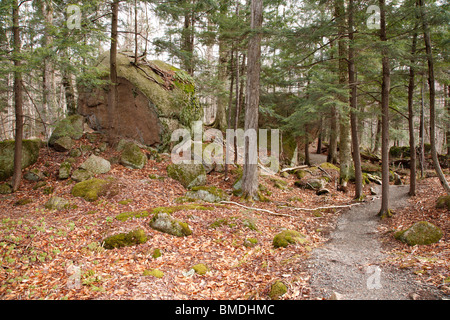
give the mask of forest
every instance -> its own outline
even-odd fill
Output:
[[[0,11],[0,300],[443,300],[450,298],[450,132],[449,3],[435,0],[317,0],[92,0],[1,0]]]

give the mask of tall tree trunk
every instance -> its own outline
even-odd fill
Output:
[[[134,7],[134,26],[135,28],[134,33],[134,38],[135,44],[134,42],[135,48],[135,53],[134,62],[137,66],[138,62],[138,9],[137,0],[135,0]]]
[[[116,135],[115,133],[117,129],[116,127],[115,114],[117,111],[118,97],[117,84],[118,86],[117,71],[117,58],[118,26],[118,22],[119,0],[114,0],[111,5],[112,12],[111,25],[111,33],[110,56],[110,80],[109,103],[108,114],[109,126],[108,139],[111,144],[115,144]]]
[[[450,194],[450,186],[445,177],[443,173],[440,165],[436,148],[436,143],[435,104],[435,87],[434,64],[431,43],[430,31],[428,25],[427,18],[425,15],[425,10],[423,0],[417,0],[419,1],[422,24],[427,57],[428,65],[428,77],[430,101],[430,135],[431,153],[434,167],[436,172],[443,187],[448,194]]]
[[[337,108],[334,104],[332,107],[331,105],[330,126],[329,147],[328,149],[327,162],[334,163],[332,164],[337,164],[337,154],[338,132],[338,112]],[[331,53],[331,59],[333,60],[334,58],[333,53]],[[330,46],[333,47],[333,43],[331,43]]]
[[[448,121],[447,122],[446,142],[447,144],[447,157],[450,158],[450,85],[448,85],[447,87],[446,85],[447,91],[447,93],[445,101],[446,108]],[[449,162],[450,160],[450,159],[448,160]],[[450,167],[450,162],[449,165]]]
[[[351,130],[349,114],[346,110],[341,110],[339,123],[340,127],[339,155],[340,163],[340,180],[341,190],[346,191],[348,181],[350,180],[352,167],[351,154]],[[339,84],[343,89],[347,84],[347,76],[348,72],[347,70],[348,66],[346,61],[347,57],[347,53],[345,37],[346,32],[345,27],[345,15],[344,0],[335,0],[335,15],[338,25],[338,30],[339,38],[338,42],[339,64]],[[340,96],[339,99],[343,102],[348,101],[345,96]]]
[[[355,171],[355,199],[359,199],[363,196],[362,181],[362,177],[361,160],[359,143],[358,126],[358,121],[356,112],[357,110],[357,78],[356,80],[357,73],[355,63],[354,51],[353,44],[354,46],[353,13],[354,7],[353,0],[349,0],[348,15],[349,42],[348,57],[348,68],[350,92],[350,97],[349,101],[350,105],[351,130],[352,142],[352,152]]]
[[[245,131],[248,132],[253,129],[257,135],[258,129],[259,103],[260,94],[261,46],[261,38],[262,40],[261,30],[263,19],[263,0],[252,0],[251,5],[251,28],[254,33],[249,40],[248,53],[247,96],[247,103],[245,115]],[[244,142],[245,150],[245,160],[244,164],[242,188],[244,198],[251,199],[257,197],[258,185],[258,166],[257,141],[252,141],[255,145],[251,148],[249,139]]]
[[[424,100],[425,88],[425,84],[424,79],[422,76],[421,93],[421,99],[420,120],[420,128],[419,130],[420,148],[419,147],[420,152],[419,157],[421,173],[421,178],[424,178],[425,160],[425,136],[424,138],[425,130],[425,125],[424,106],[425,102]]]
[[[320,117],[319,126],[318,140],[316,152],[317,154],[321,154],[322,149],[322,145],[323,129],[323,118],[322,116]]]
[[[193,10],[190,6],[191,2],[190,0],[187,1],[188,6],[185,13],[184,20],[184,28],[182,33],[183,41],[183,46],[182,50],[184,51],[184,55],[183,62],[185,71],[189,73],[192,76],[194,73],[194,65],[193,61],[194,51],[194,31],[193,33],[194,25],[194,17]]]
[[[23,107],[22,84],[22,79],[20,55],[21,47],[19,17],[19,5],[17,0],[13,4],[12,14],[13,16],[13,59],[15,68],[14,71],[14,92],[15,114],[15,140],[14,163],[14,171],[12,179],[12,184],[13,192],[17,191],[20,186],[22,175],[22,151],[23,129]]]
[[[415,76],[415,69],[414,67],[416,50],[417,38],[417,34],[416,31],[413,35],[412,45],[411,52],[411,63],[409,76],[408,95],[408,112],[409,134],[410,156],[410,185],[409,196],[415,196],[416,192],[416,151],[415,147],[414,124],[414,113],[413,104],[414,98]]]
[[[382,120],[382,198],[382,203],[379,215],[382,219],[391,215],[389,207],[389,102],[390,80],[390,72],[388,51],[385,45],[387,41],[386,29],[385,2],[384,0],[379,0],[380,14],[380,39],[383,43],[382,54],[382,81],[381,98]]]

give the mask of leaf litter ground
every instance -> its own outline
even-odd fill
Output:
[[[294,186],[294,176],[286,177],[287,188],[278,189],[269,177],[261,177],[261,183],[266,189],[270,202],[243,203],[237,196],[230,199],[245,206],[264,209],[291,216],[277,216],[228,204],[207,204],[215,210],[183,210],[175,212],[173,216],[189,223],[193,232],[189,237],[179,238],[155,231],[148,226],[151,216],[120,221],[114,218],[119,214],[127,211],[151,210],[156,207],[179,205],[174,201],[187,191],[177,182],[165,176],[168,159],[158,162],[152,160],[141,170],[132,170],[115,163],[110,172],[99,177],[115,176],[121,189],[118,194],[91,202],[69,195],[74,182],[57,180],[58,166],[68,155],[42,149],[39,162],[32,167],[48,173],[47,186],[33,190],[36,183],[24,181],[19,192],[0,197],[0,299],[255,299],[268,299],[269,286],[279,278],[288,286],[288,291],[281,299],[310,299],[309,275],[304,265],[311,251],[327,241],[327,237],[342,209],[307,211],[294,210],[293,207],[312,208],[351,204],[352,189],[346,194],[334,190],[336,176],[331,171],[330,194],[318,197],[314,191],[300,189]],[[149,239],[145,244],[106,251],[101,245],[104,237],[121,232],[127,232],[137,228],[144,229]],[[448,276],[448,238],[426,252],[439,249],[440,261],[427,264],[426,275],[420,274],[425,281],[435,284]],[[273,236],[284,229],[294,229],[304,234],[309,242],[274,250],[272,243]],[[43,205],[52,196],[60,196],[70,201],[70,209],[58,211],[46,210]],[[214,173],[208,176],[208,184],[231,191],[235,176],[225,183],[222,174]],[[189,270],[198,263],[205,263],[210,271],[203,275],[192,274]],[[404,257],[412,249],[395,244],[393,257]],[[144,276],[144,270],[158,269],[165,274],[162,278]],[[259,243],[254,247],[243,246],[246,238],[257,238]],[[111,149],[100,155],[108,159],[116,154]],[[228,222],[212,229],[211,224],[220,219]],[[74,167],[80,165],[90,154],[86,154],[78,159]],[[152,256],[155,249],[160,249],[161,257],[156,258]],[[422,214],[437,214],[431,207]],[[20,199],[30,199],[22,205],[16,205]],[[249,228],[247,221],[252,221],[257,229]],[[393,258],[392,263],[400,264],[403,259]],[[150,175],[161,176],[165,179],[149,179]],[[437,187],[435,180],[424,181]],[[447,267],[447,273],[441,272],[443,265]],[[412,204],[423,200],[420,196]],[[430,195],[430,203],[437,195]],[[420,251],[421,257],[426,255]]]

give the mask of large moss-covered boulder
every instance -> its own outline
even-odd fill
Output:
[[[443,196],[439,197],[436,203],[436,208],[447,208],[450,212],[450,195],[445,195],[447,196]]]
[[[294,230],[284,230],[276,235],[273,239],[273,245],[275,248],[286,247],[290,244],[293,244],[298,243],[302,244],[306,242],[306,239],[304,235]]]
[[[50,146],[54,146],[57,140],[63,137],[68,137],[77,140],[81,138],[83,134],[84,117],[80,115],[73,115],[57,122],[56,126],[48,142]]]
[[[86,200],[91,202],[96,201],[99,197],[107,195],[113,195],[117,193],[117,186],[115,186],[115,180],[111,179],[106,180],[93,178],[91,179],[77,183],[72,189],[71,194],[76,197],[80,197]]]
[[[172,164],[167,167],[168,176],[180,182],[186,189],[190,189],[194,187],[203,186],[206,184],[206,172],[204,166],[201,164]]]
[[[12,193],[12,187],[8,184],[4,183],[6,184],[0,184],[0,193],[1,195],[10,194]]]
[[[103,240],[104,246],[105,249],[109,249],[120,248],[128,246],[133,246],[141,244],[147,242],[148,238],[143,229],[138,229],[132,231],[128,233],[122,233],[118,234],[108,237]]]
[[[126,142],[121,148],[120,164],[128,168],[133,169],[142,169],[147,163],[147,157],[141,150],[139,146],[131,142]]]
[[[155,214],[149,224],[151,228],[172,235],[179,237],[183,237],[188,236],[192,234],[192,232],[188,224],[174,218],[169,214],[165,212],[160,212]]]
[[[426,221],[421,221],[414,224],[409,228],[395,233],[395,238],[401,241],[406,243],[411,246],[418,245],[427,245],[432,244],[438,242],[442,238],[443,234],[442,230],[438,227]]]
[[[192,122],[202,118],[203,110],[195,96],[195,83],[192,77],[184,71],[161,61],[147,61],[141,58],[137,67],[134,63],[134,58],[125,52],[118,52],[116,61],[118,81],[118,110],[114,113],[113,120],[108,112],[108,84],[100,86],[85,82],[79,84],[78,112],[86,116],[89,126],[95,130],[107,132],[111,129],[110,120],[119,124],[113,128],[114,134],[125,138],[136,139],[142,144],[152,146],[170,143],[170,132],[183,126],[191,127]],[[110,65],[108,51],[100,56],[97,66],[98,73],[92,76],[108,81]]]
[[[321,179],[311,178],[312,179],[301,180],[297,181],[294,183],[297,187],[305,189],[309,189],[311,190],[318,191],[324,189],[327,184],[327,180],[322,178]]]
[[[228,198],[228,195],[222,190],[218,188],[211,186],[197,186],[199,187],[194,187],[189,191],[186,193],[185,197],[190,200],[201,200],[207,202],[214,203],[229,199]]]
[[[94,174],[103,174],[109,172],[111,169],[111,165],[109,161],[95,155],[91,155],[87,160],[80,165],[80,168],[88,171]]]
[[[14,158],[15,142],[11,140],[0,142],[0,181],[4,181],[13,175],[14,167]],[[23,140],[22,153],[22,169],[26,168],[32,165],[37,162],[39,155],[40,148],[42,143],[41,141],[36,139],[37,140]]]

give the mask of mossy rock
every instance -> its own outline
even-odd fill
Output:
[[[108,195],[106,194],[114,195],[118,192],[116,186],[114,186],[114,180],[110,179],[106,180],[94,178],[78,183],[72,188],[71,194],[76,197],[80,197],[88,201],[92,202],[97,200],[101,196]]]
[[[72,168],[72,164],[70,162],[64,161],[64,162],[60,164],[59,172],[58,173],[58,177],[60,180],[64,180],[69,178],[71,173]]]
[[[59,138],[53,142],[53,147],[56,151],[61,152],[66,152],[70,150],[74,145],[74,142],[72,138],[68,136],[64,136]]]
[[[76,149],[72,149],[69,153],[69,156],[75,158],[80,157],[82,154],[82,152],[80,148],[74,148]]]
[[[120,148],[122,151],[119,162],[124,166],[130,169],[142,169],[146,165],[148,160],[146,155],[142,152],[139,146],[131,142],[127,142]]]
[[[9,140],[0,142],[0,181],[4,181],[12,176],[14,171],[14,158],[15,142],[12,140]],[[39,152],[42,144],[41,140],[35,139],[37,140],[23,140],[22,147],[22,169],[27,168],[37,162],[39,156]]]
[[[5,183],[6,184],[0,184],[0,194],[4,195],[5,194],[11,194],[12,192],[12,187],[10,185]]]
[[[148,270],[144,270],[143,275],[146,276],[152,276],[158,278],[163,278],[164,274],[164,272],[163,272],[158,269],[150,269]]]
[[[246,238],[243,243],[244,246],[247,247],[251,248],[256,246],[258,243],[258,242],[257,238]]]
[[[175,219],[169,214],[165,212],[160,212],[155,214],[149,224],[151,228],[165,233],[179,237],[183,237],[188,236],[192,234],[192,232],[188,224],[177,219]]]
[[[14,206],[21,206],[29,204],[33,202],[33,200],[29,198],[24,198],[19,200],[14,203]]]
[[[161,251],[159,248],[155,248],[152,254],[152,256],[155,260],[156,259],[162,256]]]
[[[379,165],[373,164],[369,162],[362,162],[361,167],[363,173],[369,173],[373,174],[376,173],[381,172],[381,166]]]
[[[340,168],[333,164],[328,162],[326,162],[321,164],[318,166],[325,170],[333,170],[339,172],[340,170]]]
[[[90,179],[93,175],[93,173],[87,170],[83,169],[78,169],[74,171],[71,176],[72,180],[79,182],[82,182]]]
[[[149,216],[150,214],[149,212],[144,210],[145,211],[140,211],[126,212],[119,214],[114,218],[120,221],[125,221],[132,218],[144,218]]]
[[[23,174],[23,178],[28,181],[30,181],[37,182],[45,179],[45,177],[43,173],[38,170],[38,169],[35,168],[28,171]]]
[[[108,237],[104,241],[104,249],[111,249],[124,247],[129,246],[133,246],[145,243],[148,239],[143,229],[138,229],[132,231],[128,233],[122,233]]]
[[[309,173],[305,170],[298,169],[294,171],[294,173],[299,180],[300,178],[300,180],[307,176]]]
[[[272,284],[270,289],[269,294],[270,299],[274,300],[278,300],[280,297],[286,293],[287,293],[288,289],[286,285],[280,280],[277,280]]]
[[[184,205],[165,207],[159,207],[155,208],[152,210],[152,214],[162,213],[166,213],[171,214],[178,211],[187,210],[214,210],[214,208],[213,207],[209,207],[197,204],[184,204]]]
[[[200,263],[193,266],[192,268],[196,273],[200,275],[204,275],[209,271],[210,271],[208,267],[204,264]]]
[[[304,235],[294,230],[285,230],[277,234],[273,239],[273,245],[275,248],[286,247],[290,244],[300,243],[302,244],[306,242],[306,239]]]
[[[223,218],[218,218],[220,219],[217,219],[209,225],[210,228],[215,229],[219,227],[224,226],[224,225],[229,226],[229,221],[227,219]]]
[[[426,221],[422,221],[414,224],[409,228],[395,233],[394,236],[396,239],[401,241],[411,246],[418,245],[429,245],[438,242],[442,238],[443,234],[442,230],[436,226]]]
[[[95,155],[91,155],[87,160],[80,165],[80,168],[90,172],[94,174],[103,174],[109,172],[111,169],[111,165],[109,161]]]
[[[274,186],[275,187],[279,189],[285,190],[287,187],[288,183],[286,181],[279,179],[273,178],[269,179],[273,182]]]
[[[244,226],[250,229],[250,230],[257,231],[258,229],[256,224],[256,220],[254,219],[247,218],[242,221],[243,226]]]
[[[206,170],[202,164],[172,164],[167,167],[167,172],[169,177],[178,181],[187,189],[190,189],[194,187],[203,186],[206,184]]]
[[[191,190],[186,193],[186,198],[196,200],[201,200],[206,202],[215,203],[228,199],[228,195],[222,190],[216,187],[212,186],[199,186],[191,188]]]
[[[436,208],[448,208],[446,209],[450,210],[450,195],[445,195],[447,196],[442,196],[438,198],[436,205]]]
[[[82,137],[83,133],[84,117],[80,115],[73,115],[68,117],[57,122],[56,126],[48,142],[50,146],[54,146],[55,142],[59,139],[63,137],[69,137],[72,139],[78,140]]]
[[[63,198],[59,197],[52,197],[46,202],[45,207],[46,209],[53,210],[60,210],[67,209],[71,206],[70,205],[69,201]]]

